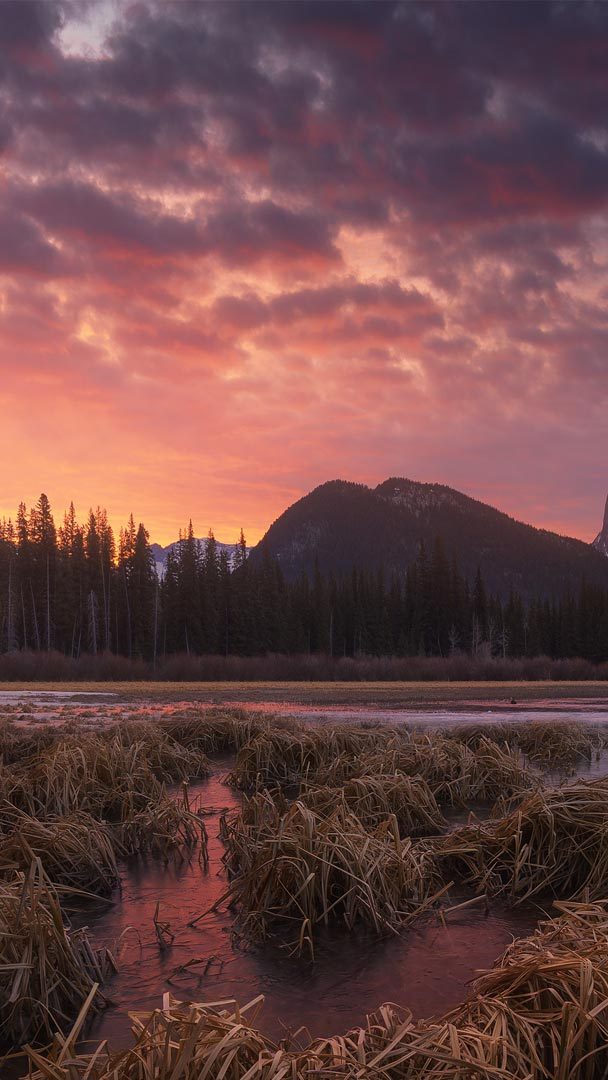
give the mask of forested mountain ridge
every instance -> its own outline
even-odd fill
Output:
[[[324,574],[344,575],[354,567],[371,571],[382,568],[389,576],[415,561],[421,542],[429,548],[440,535],[448,552],[456,558],[464,575],[471,581],[479,566],[488,589],[505,599],[514,590],[524,598],[562,596],[577,590],[582,580],[608,587],[608,562],[601,551],[589,544],[520,522],[492,507],[444,485],[419,483],[405,478],[390,478],[374,488],[337,479],[323,484],[288,508],[273,524],[249,558],[255,564],[261,560],[264,547],[278,561],[286,578],[294,580],[303,572],[312,576],[317,565]]]
[[[111,654],[153,662],[184,653],[190,656],[236,655],[435,656],[466,654],[475,658],[580,657],[593,663],[608,661],[608,585],[592,581],[584,567],[608,569],[608,560],[590,546],[511,523],[529,544],[544,539],[547,565],[560,551],[590,554],[591,562],[580,559],[581,578],[559,597],[565,576],[555,579],[552,598],[538,594],[526,598],[513,588],[505,598],[486,586],[481,570],[464,574],[454,553],[454,538],[460,541],[466,566],[471,566],[471,553],[466,551],[467,538],[481,539],[497,541],[487,524],[511,520],[478,503],[471,510],[467,498],[440,486],[393,480],[375,492],[361,486],[333,482],[296,505],[295,514],[308,504],[297,554],[301,560],[310,548],[345,556],[339,545],[349,541],[351,558],[368,558],[364,540],[383,551],[401,541],[404,561],[395,567],[365,564],[337,573],[314,562],[311,573],[288,578],[266,543],[249,557],[243,532],[229,557],[210,534],[202,545],[196,538],[191,522],[167,554],[164,576],[159,580],[147,529],[131,517],[116,540],[105,510],[90,511],[87,520],[79,523],[72,504],[57,528],[49,501],[44,493],[30,510],[21,502],[15,520],[0,521],[0,654],[56,652],[76,660],[86,655]],[[451,528],[452,551],[437,534],[429,544],[415,541],[415,558],[405,558],[403,513],[415,518],[415,532],[422,538],[443,513]],[[371,532],[366,537],[359,527],[361,502],[370,510]],[[580,562],[566,563],[572,578]],[[310,502],[317,514],[310,518]]]

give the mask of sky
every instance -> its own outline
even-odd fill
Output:
[[[600,527],[608,479],[608,3],[555,3],[229,2],[221,3],[2,1],[0,21],[0,518],[46,491],[58,520],[72,499],[82,519],[91,505],[103,505],[118,528],[132,511],[158,542],[170,542],[191,517],[197,534],[233,541],[242,525],[252,543],[287,506],[318,484],[337,477],[375,485],[390,475],[446,483],[531,523],[591,540]]]

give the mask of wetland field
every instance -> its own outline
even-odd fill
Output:
[[[590,1080],[608,1076],[608,703],[605,684],[254,684],[2,685],[0,704],[0,1076],[36,1080],[299,1080],[310,1077]]]

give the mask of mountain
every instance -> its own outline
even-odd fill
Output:
[[[272,525],[261,542],[250,552],[253,563],[262,559],[264,544],[279,561],[287,578],[292,580],[303,572],[313,575],[316,561],[323,573],[332,572],[339,577],[355,568],[374,569],[384,567],[387,573],[402,572],[416,557],[422,540],[430,553],[436,538],[441,536],[449,556],[455,556],[462,572],[472,581],[479,566],[488,589],[505,597],[513,589],[525,597],[561,595],[578,589],[582,579],[608,587],[608,561],[592,545],[519,522],[490,506],[444,485],[420,483],[404,478],[390,478],[373,489],[364,485],[338,480],[325,483],[292,505]]]
[[[168,553],[177,549],[181,541],[177,540],[164,547],[156,543],[152,543],[150,546],[154,559],[158,577],[162,580],[164,576]],[[216,540],[216,545],[219,553],[225,551],[228,556],[229,565],[232,566],[235,552],[235,544],[227,544]],[[204,548],[205,541],[201,539],[195,539],[200,548]]]
[[[603,555],[608,557],[608,498],[607,496],[605,507],[603,523],[602,529],[593,542],[593,547]]]

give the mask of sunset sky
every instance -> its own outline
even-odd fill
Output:
[[[391,475],[447,483],[529,522],[590,539],[600,527],[608,479],[608,3],[351,3],[5,2],[0,7],[0,518],[46,491],[58,519],[72,498],[82,519],[91,504],[105,506],[117,529],[132,510],[156,541],[169,542],[191,516],[197,533],[232,542],[241,526],[253,542],[290,502],[325,480],[338,477],[374,484]]]

